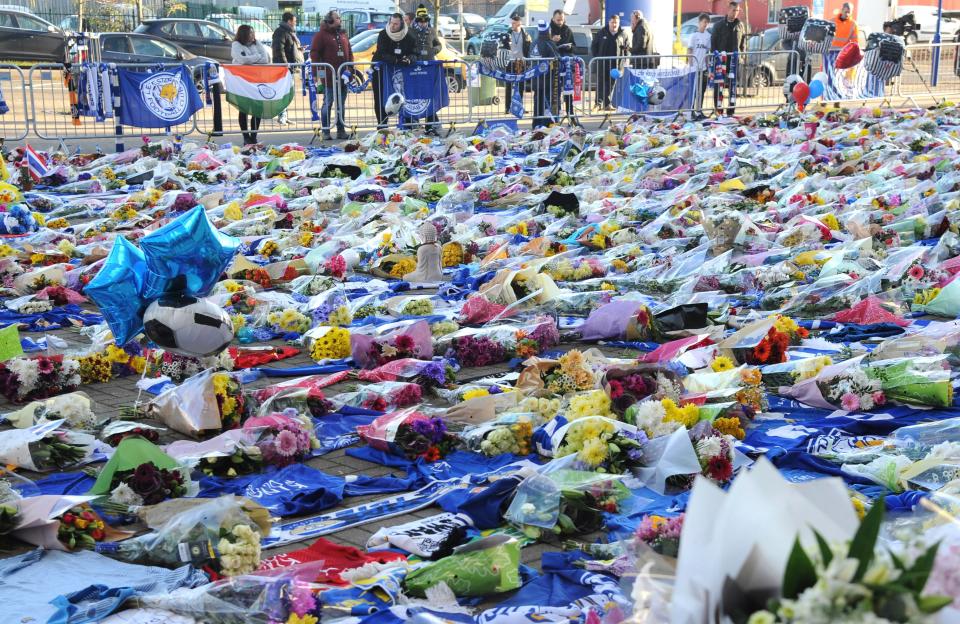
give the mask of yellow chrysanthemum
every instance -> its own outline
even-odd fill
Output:
[[[0,244],[0,257],[6,257],[14,255],[18,253],[14,248],[6,244]]]
[[[789,334],[796,334],[799,330],[799,325],[792,319],[786,316],[779,316],[776,321],[774,327],[778,331]]]
[[[832,213],[828,213],[820,218],[821,222],[831,230],[836,231],[840,230],[840,225],[836,216]]]
[[[689,429],[693,427],[699,420],[699,407],[692,403],[689,403],[679,408],[672,399],[666,398],[661,401],[665,411],[664,421],[674,421],[682,424]]]
[[[231,316],[231,320],[234,332],[238,331],[246,325],[246,320],[244,314],[235,314]]]
[[[740,419],[735,417],[731,417],[729,418],[719,418],[715,419],[713,426],[722,433],[726,435],[731,435],[741,441],[745,436],[745,431],[740,425]]]
[[[734,362],[728,357],[724,356],[719,356],[715,358],[711,364],[711,369],[716,372],[721,372],[733,369],[735,366]]]
[[[44,227],[46,225],[46,221],[45,216],[41,213],[34,212],[32,213],[35,220],[40,227]]]
[[[295,613],[291,613],[286,623],[287,624],[315,624],[319,621],[317,617],[309,614],[299,615]]]
[[[390,275],[394,277],[401,278],[408,273],[413,272],[416,268],[416,262],[411,258],[402,258],[394,264],[390,271]]]
[[[145,369],[146,365],[146,359],[140,356],[136,356],[130,359],[128,364],[133,371],[138,374],[142,374]]]
[[[614,259],[611,264],[614,270],[619,273],[625,273],[629,271],[629,268],[626,262],[620,259]]]
[[[597,466],[607,459],[608,447],[607,443],[597,438],[589,438],[584,441],[581,449],[578,454],[578,459],[592,467]]]
[[[591,243],[596,247],[600,249],[606,249],[606,241],[605,237],[601,234],[595,234],[591,239]]]

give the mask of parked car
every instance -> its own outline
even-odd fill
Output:
[[[344,27],[352,23],[354,34],[367,30],[376,30],[384,28],[388,23],[391,13],[371,9],[369,10],[345,9],[340,14]]]
[[[145,20],[133,31],[137,33],[149,34],[175,44],[197,56],[205,56],[219,61],[228,63],[232,61],[231,46],[235,34],[228,31],[218,24],[204,20],[188,19],[168,19]],[[269,40],[264,42],[269,48]]]
[[[251,26],[258,41],[263,42],[268,53],[272,56],[272,51],[271,47],[274,28],[270,27],[263,19],[257,18],[248,18],[232,14],[221,13],[208,15],[205,20],[216,24],[235,36],[237,29],[242,25],[247,25]]]
[[[58,27],[40,18],[26,12],[3,8],[0,12],[0,42],[2,42],[0,56],[7,60],[53,63],[61,63],[66,60],[67,38],[65,32]]]
[[[168,64],[184,63],[190,69],[198,88],[202,88],[204,68],[208,62],[214,62],[213,59],[195,55],[189,51],[173,43],[152,35],[140,33],[101,33],[92,35],[88,43],[90,47],[88,58],[93,62],[151,64],[159,63]]]
[[[446,67],[446,77],[449,93],[457,93],[465,88],[467,76],[466,65],[460,55],[446,41],[442,39],[442,48],[436,59],[440,61],[455,62],[460,63]],[[371,63],[377,48],[377,37],[362,40],[355,48],[351,43],[354,58],[354,62],[358,64],[361,71],[366,69],[365,63]]]
[[[471,38],[483,31],[487,24],[487,20],[483,17],[477,14],[471,13],[462,13],[462,25],[465,31],[465,38]],[[447,14],[439,16],[441,20],[447,16],[459,25],[461,22],[461,14]]]
[[[744,78],[747,86],[754,88],[763,88],[780,84],[786,79],[790,53],[783,49],[782,42],[778,28],[774,27],[752,36],[748,39],[747,46],[748,52],[766,52],[770,54],[748,54],[746,61],[741,68],[741,74]]]
[[[440,15],[437,22],[437,29],[440,36],[454,40],[459,40],[462,30],[466,38],[465,29],[461,28],[460,24],[453,17],[446,15]]]
[[[499,42],[499,38],[509,30],[509,23],[490,23],[478,34],[470,38],[466,44],[466,55],[480,55],[485,41],[495,41]],[[536,34],[535,27],[531,36]]]
[[[353,50],[364,41],[368,39],[376,40],[379,34],[379,30],[366,30],[358,33],[351,37],[350,40],[351,50]]]

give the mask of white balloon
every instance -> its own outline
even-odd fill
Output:
[[[802,77],[797,74],[791,74],[786,78],[784,82],[783,89],[784,95],[787,99],[792,101],[792,93],[794,88],[798,83],[803,81]]]
[[[829,81],[828,77],[826,73],[821,71],[815,74],[812,78],[812,81],[820,81],[824,86],[828,85]]]
[[[180,295],[165,295],[148,306],[143,316],[145,332],[148,337],[164,349],[190,356],[208,356],[221,352],[233,338],[233,327],[231,319],[225,311],[210,300]]]

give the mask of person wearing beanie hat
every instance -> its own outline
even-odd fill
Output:
[[[532,128],[544,127],[555,121],[555,115],[559,110],[559,77],[556,67],[559,52],[556,44],[551,37],[549,26],[546,21],[540,20],[538,24],[538,36],[533,53],[535,58],[550,59],[550,70],[546,73],[534,78],[534,115],[532,123]]]
[[[415,19],[410,31],[416,45],[415,61],[435,61],[437,56],[442,51],[442,42],[435,28],[431,27],[428,11],[424,5],[420,4],[416,10]],[[434,114],[426,117],[426,133],[431,134],[437,134],[439,129],[438,117]]]

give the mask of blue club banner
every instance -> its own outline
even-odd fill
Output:
[[[692,106],[697,77],[697,73],[691,66],[677,69],[644,69],[624,68],[622,76],[616,80],[612,97],[613,104],[618,108],[636,112],[647,112],[655,114],[659,111],[674,111]],[[666,95],[663,101],[655,106],[651,106],[646,100],[646,92],[659,84],[665,91]]]
[[[405,102],[401,114],[408,119],[418,119],[432,115],[449,105],[449,97],[443,63],[434,61],[422,61],[409,66],[381,65],[383,85],[382,97],[385,102],[395,92],[403,94]]]
[[[194,84],[190,71],[184,65],[178,68],[149,72],[134,71],[118,68],[120,95],[120,123],[124,125],[145,128],[167,128],[187,122],[203,105],[200,95]]]

